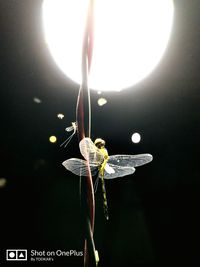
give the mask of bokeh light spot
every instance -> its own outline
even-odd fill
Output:
[[[57,137],[55,136],[51,136],[50,135],[49,140],[51,143],[56,143],[57,141]]]
[[[132,142],[135,143],[139,143],[141,140],[141,135],[138,133],[134,133],[131,138]]]

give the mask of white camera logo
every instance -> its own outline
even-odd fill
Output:
[[[27,250],[25,249],[7,249],[6,252],[6,260],[9,261],[27,261]]]

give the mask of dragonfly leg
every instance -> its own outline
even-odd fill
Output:
[[[94,193],[98,192],[97,191],[99,181],[99,177],[97,177],[95,182],[94,185]]]

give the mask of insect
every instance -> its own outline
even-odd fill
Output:
[[[97,185],[100,178],[101,180],[102,187],[104,206],[104,213],[107,220],[109,218],[108,213],[108,209],[106,193],[104,179],[112,179],[132,174],[135,172],[135,167],[137,167],[151,162],[153,158],[151,154],[126,155],[113,155],[109,156],[106,148],[105,147],[105,142],[102,138],[97,138],[94,143],[90,138],[83,138],[79,144],[80,151],[85,160],[75,158],[71,158],[63,162],[62,164],[66,169],[70,171],[76,175],[83,176],[87,176],[87,162],[88,160],[92,176],[98,175],[97,178]]]
[[[64,145],[65,148],[67,145],[68,145],[75,134],[77,130],[77,123],[75,122],[70,123],[73,124],[65,129],[68,133],[69,132],[73,131],[71,135],[60,145],[60,147]]]

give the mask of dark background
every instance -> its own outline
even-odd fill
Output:
[[[96,207],[95,242],[100,255],[100,266],[154,266],[168,264],[199,263],[199,240],[200,236],[199,225],[200,184],[199,179],[199,105],[200,95],[199,91],[200,81],[199,77],[200,61],[200,1],[176,0],[175,5],[174,27],[167,50],[161,62],[151,75],[137,85],[121,92],[109,92],[101,94],[109,101],[104,107],[98,107],[97,102],[99,96],[95,91],[91,91],[92,111],[92,138],[100,137],[105,138],[109,154],[124,154],[151,153],[154,157],[153,162],[138,169],[134,175],[121,179],[106,181],[107,194],[109,205],[110,219],[107,223],[103,218],[101,187],[96,194]],[[44,42],[41,17],[41,0],[0,0],[0,153],[0,176],[8,181],[0,190],[0,218],[1,242],[0,262],[4,260],[5,249],[13,248],[82,250],[82,231],[79,201],[79,179],[65,170],[61,163],[67,158],[80,156],[76,136],[66,149],[59,147],[68,135],[65,130],[75,119],[75,110],[78,86],[67,79],[56,66]],[[131,141],[131,134],[138,131],[142,136],[142,142],[134,145]],[[62,266],[74,266],[78,263],[82,267],[82,259],[71,258]],[[49,135],[56,135],[58,139],[56,144],[49,143]],[[34,96],[40,98],[43,102],[39,105],[33,101]],[[61,121],[57,117],[58,112],[66,116]]]

